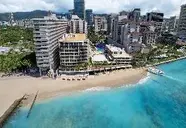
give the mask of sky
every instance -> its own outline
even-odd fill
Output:
[[[141,8],[142,14],[144,14],[149,11],[159,11],[165,13],[166,18],[167,17],[176,15],[178,16],[180,11],[180,7],[182,4],[186,4],[186,0],[85,0],[85,3],[86,9],[92,9],[96,13],[117,13],[122,10],[127,10],[125,11],[131,10],[134,8]],[[20,12],[24,11],[43,10],[49,10],[57,12],[68,12],[66,11],[73,8],[73,0],[0,0],[0,13],[7,12],[15,12],[19,11]]]

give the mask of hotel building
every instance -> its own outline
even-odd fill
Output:
[[[105,49],[107,59],[113,64],[116,65],[131,65],[132,57],[130,55],[126,53],[124,48],[122,48],[110,45],[106,45],[106,51]]]
[[[62,36],[62,35],[66,33],[67,25],[68,23],[66,19],[58,19],[55,14],[50,14],[50,15],[43,18],[34,18],[33,21],[34,27],[33,31],[34,35],[35,48],[37,64],[40,70],[40,75],[45,74],[50,70],[50,71],[55,72],[59,65],[59,53],[58,41]]]
[[[155,31],[154,23],[152,22],[141,22],[140,25],[140,32],[142,35],[143,36],[142,39],[143,44],[145,44],[147,46],[151,46],[155,44],[156,42],[157,37],[157,33]]]
[[[154,30],[158,33],[160,33],[162,30],[162,25],[164,21],[164,13],[158,12],[150,12],[146,14],[147,22],[154,22],[154,23],[156,30]]]
[[[186,38],[186,4],[185,4],[181,6],[180,16],[179,21],[178,33],[180,37],[185,38]]]
[[[156,44],[157,34],[155,32],[151,31],[147,31],[143,33],[143,43],[148,46],[151,46]]]
[[[95,16],[94,19],[95,32],[104,31],[106,32],[107,30],[107,26],[108,28],[107,24],[107,20],[105,16]]]
[[[120,43],[125,49],[127,53],[133,53],[141,51],[142,45],[142,34],[140,32],[140,24],[137,22],[133,22],[131,21],[127,23],[126,24],[121,26],[121,30]]]
[[[90,47],[89,43],[90,43],[89,39],[86,38],[86,34],[69,34],[63,37],[63,38],[59,40],[59,47],[60,63],[59,72],[62,73],[70,74],[71,73],[78,72],[78,70],[77,68],[80,64],[87,63],[90,56]]]
[[[87,22],[86,21],[81,19],[76,15],[72,15],[72,19],[70,21],[70,33],[75,33],[73,34],[78,33],[84,34],[83,33],[87,34]]]

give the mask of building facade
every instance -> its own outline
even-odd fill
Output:
[[[91,9],[87,9],[86,12],[86,21],[88,26],[92,26],[93,24],[93,10]]]
[[[112,17],[111,24],[111,36],[114,41],[117,41],[118,37],[118,20],[117,16],[113,18]]]
[[[83,20],[85,20],[85,1],[83,0],[74,0],[74,15],[76,15]]]
[[[148,32],[144,32],[143,35],[142,41],[143,40],[142,42],[147,46],[151,46],[156,44],[157,34],[155,32],[151,31],[146,31]]]
[[[55,72],[59,65],[59,59],[58,38],[59,40],[62,36],[62,35],[66,33],[67,25],[68,24],[66,19],[58,19],[55,14],[50,14],[50,15],[43,18],[35,18],[33,19],[34,29],[33,31],[34,35],[35,48],[37,64],[40,70],[40,74],[46,74],[49,70]]]
[[[170,19],[168,18],[164,18],[163,23],[162,21],[162,26],[160,23],[161,27],[161,32],[168,32],[169,31],[169,27]],[[159,23],[159,22],[158,21],[158,23]],[[158,27],[159,27],[159,26],[158,25]]]
[[[169,32],[177,32],[178,24],[177,25],[178,21],[178,18],[176,16],[172,16],[171,18],[170,16],[169,23],[169,28],[168,26]]]
[[[181,38],[186,38],[186,4],[185,4],[181,6],[180,14],[179,23],[178,30],[178,34],[180,37]]]
[[[86,21],[81,19],[76,15],[72,15],[72,19],[71,19],[69,24],[70,26],[70,33],[83,33],[87,34],[87,22]]]
[[[158,12],[150,12],[146,14],[146,16],[147,20],[145,21],[150,22],[154,22],[154,23],[156,30],[154,30],[158,33],[160,33],[162,30],[162,25],[164,21],[164,13]]]
[[[131,21],[127,23],[126,24],[121,26],[121,34],[120,38],[121,42],[120,44],[123,46],[124,46],[126,52],[129,53],[133,53],[141,51],[142,45],[142,34],[140,32],[140,24],[137,22],[131,22]]]
[[[88,39],[87,39],[85,34],[70,34],[66,36],[59,40],[59,46],[60,64],[59,72],[62,73],[72,73],[80,70],[82,69],[78,69],[78,67],[80,64],[87,63],[90,56],[90,47],[89,43],[90,43]]]
[[[24,20],[19,20],[15,21],[16,25],[17,26],[27,28],[33,28],[34,26],[33,25],[33,21],[28,19],[22,19]]]
[[[153,45],[156,44],[157,34],[155,31],[154,22],[142,22],[140,25],[140,32],[142,35],[142,41],[145,46],[149,46],[148,47]]]
[[[94,18],[94,22],[95,32],[105,31],[106,33],[107,30],[107,26],[108,28],[107,24],[107,20],[105,16],[95,16]]]
[[[72,10],[68,10],[67,16],[66,16],[68,20],[71,20],[72,16],[73,14],[74,16],[74,9],[70,9]]]
[[[129,13],[128,18],[128,19],[132,21],[139,22],[140,20],[141,13],[141,9],[139,8],[135,8],[134,10]]]
[[[106,55],[106,56],[110,62],[114,65],[131,65],[132,57],[128,54],[125,52],[125,49],[118,47],[110,45],[106,45],[105,51]]]
[[[164,18],[163,19],[164,15],[164,14],[160,12],[150,12],[146,14],[147,21],[152,21],[159,22],[163,22]]]

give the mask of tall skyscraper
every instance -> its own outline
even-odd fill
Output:
[[[185,4],[181,6],[180,16],[179,21],[178,33],[181,38],[186,38],[186,4]]]
[[[83,20],[85,20],[85,1],[83,0],[74,0],[74,14],[76,15]]]
[[[88,26],[92,26],[93,24],[93,10],[91,9],[87,9],[86,12],[86,21],[88,25]]]

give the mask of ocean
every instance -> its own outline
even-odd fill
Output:
[[[134,85],[114,89],[110,89],[106,88],[105,91],[102,87],[99,92],[99,88],[95,89],[98,91],[91,91],[91,89],[83,92],[64,97],[60,97],[42,102],[35,105],[29,118],[26,118],[28,112],[28,108],[22,108],[17,111],[10,119],[4,127],[5,128],[186,128],[186,60],[181,60],[175,62],[158,66],[159,68],[165,72],[165,76],[160,76],[149,74],[148,77],[142,80],[138,83]]]

